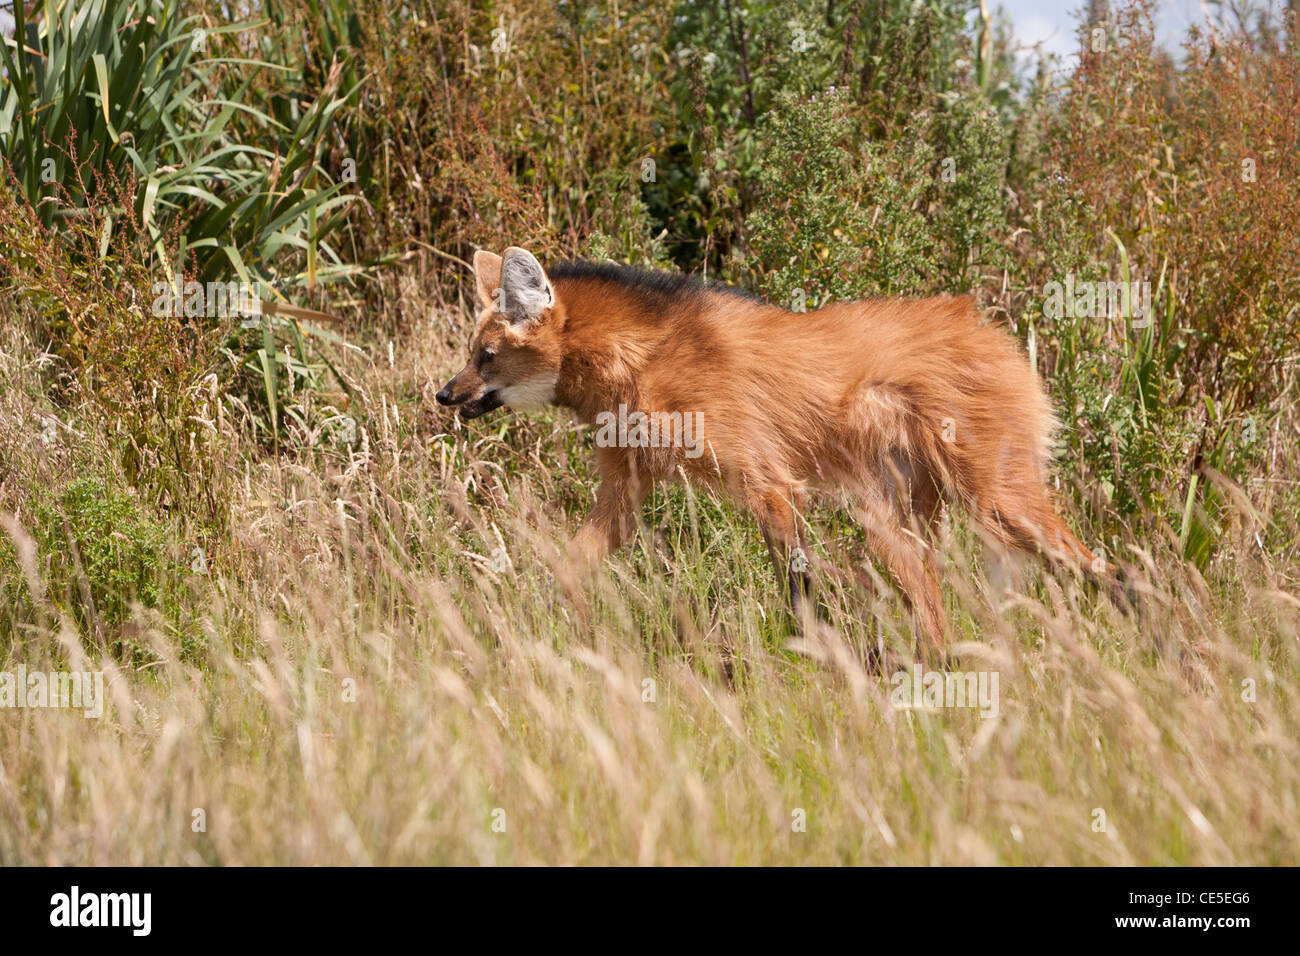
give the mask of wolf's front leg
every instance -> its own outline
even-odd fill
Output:
[[[600,452],[615,452],[600,455],[602,481],[597,491],[595,506],[571,542],[571,555],[586,569],[597,564],[611,552],[622,546],[634,532],[639,511],[647,493],[649,483],[636,474],[630,466],[628,453],[624,450],[602,448]]]

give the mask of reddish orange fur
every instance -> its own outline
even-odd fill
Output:
[[[515,322],[491,309],[502,260],[481,252],[476,257],[482,312],[472,354],[493,348],[498,355],[484,371],[471,362],[447,387],[470,396],[555,375],[553,400],[588,422],[621,404],[644,411],[702,412],[706,453],[691,460],[677,448],[597,448],[601,482],[595,507],[575,540],[576,550],[591,561],[627,540],[651,482],[685,476],[737,498],[755,514],[777,561],[804,544],[800,510],[808,495],[830,496],[849,505],[865,527],[869,542],[896,577],[931,648],[942,651],[947,631],[930,534],[944,500],[962,503],[992,541],[1020,551],[1040,549],[1053,559],[1094,561],[1057,514],[1047,491],[1047,469],[1055,419],[1036,374],[1005,332],[982,322],[971,296],[836,303],[811,313],[794,313],[722,290],[698,289],[660,297],[613,278],[585,275],[550,279],[555,303],[531,321]],[[792,573],[792,599],[799,600],[799,575]]]

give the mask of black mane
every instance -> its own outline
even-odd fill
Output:
[[[664,270],[648,269],[609,262],[596,262],[585,260],[569,260],[557,264],[546,270],[550,279],[588,279],[615,283],[660,306],[698,296],[707,292],[727,294],[756,301],[763,301],[748,292],[720,283],[706,283],[693,276]]]

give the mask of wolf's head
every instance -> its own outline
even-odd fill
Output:
[[[473,261],[479,303],[481,308],[467,365],[436,394],[438,403],[459,408],[461,418],[472,419],[503,405],[524,409],[542,407],[553,400],[562,357],[557,322],[551,320],[557,305],[556,294],[537,259],[523,248],[509,247],[502,256],[478,250]]]

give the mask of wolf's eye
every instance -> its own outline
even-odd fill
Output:
[[[481,353],[479,363],[481,367],[490,363],[497,353],[494,350],[486,349]]]

